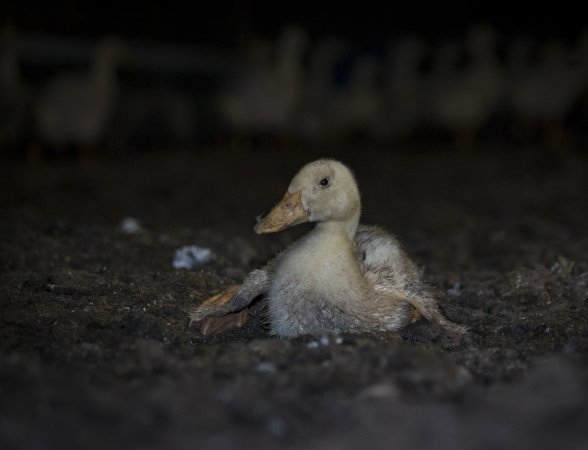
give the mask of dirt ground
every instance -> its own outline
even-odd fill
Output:
[[[336,152],[320,148],[221,152],[205,149],[189,152],[115,155],[89,162],[60,161],[33,167],[7,161],[0,168],[0,449],[151,449],[308,448],[321,449],[392,448],[479,449],[587,449],[588,437],[588,160],[586,153],[553,154],[512,149],[481,149],[465,154],[406,149],[395,152],[359,146]],[[240,279],[308,229],[305,225],[276,235],[256,236],[252,230],[255,217],[278,201],[299,166],[320,156],[335,156],[350,164],[357,176],[364,201],[363,223],[380,224],[397,234],[431,281],[443,292],[442,309],[449,318],[470,328],[469,337],[459,341],[424,319],[396,333],[369,335],[311,336],[290,341],[269,336],[259,309],[245,328],[206,338],[187,326],[188,308]],[[172,267],[175,250],[187,244],[210,248],[215,258],[193,270]],[[128,216],[141,221],[142,231],[125,235],[118,225]]]

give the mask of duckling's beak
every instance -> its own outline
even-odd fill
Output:
[[[278,232],[284,229],[301,223],[308,222],[309,218],[309,212],[305,211],[301,200],[302,190],[294,193],[286,193],[280,202],[266,215],[259,218],[254,230],[257,234]]]

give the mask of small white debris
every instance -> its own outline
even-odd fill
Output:
[[[259,364],[258,364],[256,368],[257,372],[264,373],[276,373],[277,369],[275,365],[271,362],[263,362]]]
[[[490,234],[490,239],[492,243],[498,243],[504,241],[506,237],[506,235],[505,231],[501,230],[499,230]]]
[[[192,269],[202,265],[209,261],[212,257],[212,253],[211,249],[199,247],[195,245],[185,246],[177,250],[172,264],[175,269]]]
[[[218,398],[221,402],[225,403],[229,403],[233,401],[235,396],[233,392],[231,390],[227,389],[222,389],[222,390],[218,392]]]
[[[359,399],[372,400],[396,398],[400,395],[397,387],[395,385],[387,383],[380,383],[368,386],[359,393]]]
[[[271,417],[267,423],[267,427],[270,433],[277,437],[282,437],[286,434],[288,430],[288,426],[286,422],[282,419],[278,417]]]
[[[307,348],[317,348],[320,346],[326,347],[334,343],[334,344],[339,345],[343,343],[343,338],[340,336],[336,336],[322,335],[318,341],[312,341],[307,344]]]
[[[136,218],[132,217],[125,217],[120,223],[118,228],[121,233],[131,235],[144,231],[144,230],[140,223]]]
[[[455,282],[451,288],[447,289],[447,293],[449,296],[456,297],[460,295],[461,293],[461,285],[459,282]]]

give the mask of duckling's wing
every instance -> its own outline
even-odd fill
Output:
[[[377,226],[360,225],[356,234],[354,242],[356,253],[365,276],[372,284],[377,293],[401,296],[421,314],[430,321],[435,322],[449,330],[460,333],[465,332],[465,328],[455,324],[446,319],[441,313],[438,306],[438,300],[434,288],[424,280],[421,273],[416,265],[404,251],[396,237]]]
[[[377,291],[403,294],[411,296],[421,294],[426,287],[422,281],[422,276],[416,265],[403,250],[397,238],[383,229],[376,226],[360,225],[356,234],[354,242],[357,257],[364,273],[372,282]]]
[[[204,301],[190,312],[190,325],[198,323],[203,334],[208,334],[220,332],[233,328],[239,327],[246,323],[248,315],[247,312],[248,307],[255,298],[268,290],[270,285],[270,272],[269,265],[264,268],[252,271],[241,285],[237,285],[231,286],[220,293]]]

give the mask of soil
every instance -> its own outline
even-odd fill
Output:
[[[360,144],[335,153],[318,148],[299,150],[290,146],[229,152],[205,149],[144,154],[123,154],[90,161],[61,161],[35,166],[6,161],[0,168],[0,439],[1,449],[84,448],[88,449],[299,448],[332,449],[383,448],[488,449],[492,448],[585,449],[588,443],[588,159],[586,155],[485,148],[465,154],[409,149],[393,152]],[[348,163],[357,175],[364,202],[363,222],[382,225],[395,234],[442,293],[441,306],[447,317],[470,328],[467,338],[457,339],[424,319],[394,334],[317,336],[286,340],[269,336],[259,304],[246,327],[207,337],[188,327],[187,310],[242,278],[308,229],[306,225],[274,235],[256,236],[252,230],[254,218],[281,198],[293,174],[304,163],[321,156],[334,156]],[[193,269],[176,269],[171,265],[176,250],[187,244],[212,249],[213,260]],[[128,216],[140,220],[142,230],[125,235],[118,225]]]

